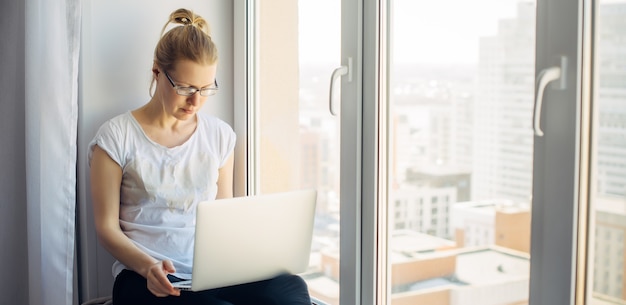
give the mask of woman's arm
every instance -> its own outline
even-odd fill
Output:
[[[168,261],[161,262],[148,255],[136,246],[122,231],[119,224],[120,190],[122,178],[122,169],[106,152],[95,145],[90,166],[90,176],[95,225],[96,232],[101,245],[125,266],[140,274],[148,280],[148,289],[156,296],[179,295],[179,290],[173,288],[166,275],[175,271],[173,265]]]
[[[229,198],[233,197],[233,186],[234,164],[234,153],[231,153],[229,157],[224,166],[219,169],[219,174],[217,184],[217,192],[216,199]]]

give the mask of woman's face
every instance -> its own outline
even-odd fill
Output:
[[[176,63],[173,70],[169,71],[159,70],[157,85],[161,102],[162,102],[165,112],[180,120],[186,120],[194,116],[197,111],[201,108],[208,98],[207,96],[202,96],[199,91],[190,96],[183,96],[178,94],[172,83],[176,86],[181,87],[191,87],[197,89],[209,88],[214,87],[217,64],[207,65],[203,65],[187,60],[181,60]]]

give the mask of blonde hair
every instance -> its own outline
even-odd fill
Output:
[[[218,54],[217,49],[210,35],[210,27],[204,18],[184,8],[180,8],[171,13],[161,32],[161,37],[155,48],[154,55],[154,61],[159,68],[169,71],[173,69],[176,62],[183,59],[189,60],[204,65],[211,65],[216,63],[218,59]],[[169,24],[180,24],[166,32],[165,31]],[[156,79],[153,77],[149,92],[151,92]]]

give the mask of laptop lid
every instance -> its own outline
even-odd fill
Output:
[[[295,274],[304,272],[308,266],[312,239],[315,208],[317,194],[315,190],[301,190],[288,192],[214,200],[199,203],[197,210],[194,256],[191,290],[197,291],[268,279],[283,273]]]

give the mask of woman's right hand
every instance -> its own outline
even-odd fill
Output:
[[[175,272],[175,269],[171,261],[167,260],[163,260],[165,261],[160,261],[150,266],[146,274],[147,283],[147,287],[151,293],[158,297],[165,297],[171,295],[176,296],[180,296],[180,290],[173,287],[167,277],[167,274]]]

